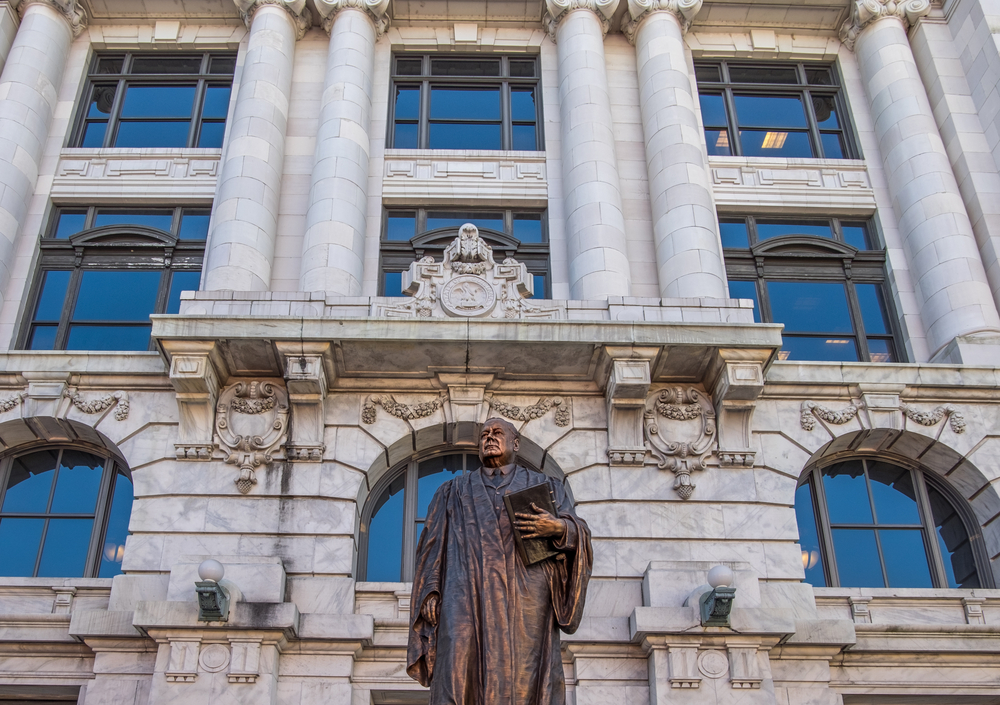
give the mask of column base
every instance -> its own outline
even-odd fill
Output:
[[[956,337],[936,353],[929,362],[936,363],[996,367],[1000,361],[1000,331],[988,331],[979,333]]]

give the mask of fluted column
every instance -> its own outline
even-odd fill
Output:
[[[630,295],[631,281],[603,42],[619,0],[546,0],[549,34],[557,44],[562,146],[561,150],[571,297],[578,299],[604,299],[610,296]]]
[[[295,45],[311,23],[305,0],[234,0],[249,29],[248,47],[240,81],[235,111],[220,172],[212,223],[207,245],[203,288],[209,290],[263,291],[269,289],[277,229],[278,207]]]
[[[39,165],[57,101],[57,96],[72,39],[81,32],[86,23],[85,11],[73,0],[25,0],[16,4],[21,15],[21,22],[0,78],[0,193],[4,194],[0,202],[0,298],[9,282],[15,241],[26,214],[38,177]]]
[[[357,296],[361,294],[366,229],[372,80],[376,42],[387,26],[386,12],[389,0],[317,0],[317,8],[330,35],[327,66],[316,144],[305,236],[303,240],[300,270],[300,289],[304,291],[324,291],[346,296]]]
[[[662,297],[695,297],[728,298],[723,256],[702,134],[695,107],[696,98],[688,72],[683,33],[702,6],[702,0],[628,0],[628,13],[623,19],[623,31],[636,48],[640,106],[643,126],[660,291]]]
[[[913,277],[932,356],[956,337],[984,331],[1000,331],[1000,319],[991,294],[970,222],[907,38],[908,25],[930,12],[929,0],[863,0],[856,3],[852,17],[841,30],[841,39],[855,50],[871,108],[874,125],[894,207]]]

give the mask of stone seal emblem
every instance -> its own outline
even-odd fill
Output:
[[[462,275],[452,279],[443,288],[441,294],[441,303],[446,313],[453,316],[468,317],[485,316],[493,310],[497,299],[495,291],[489,282],[483,278],[475,275]]]

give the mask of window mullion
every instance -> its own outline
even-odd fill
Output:
[[[404,582],[412,581],[415,568],[416,534],[416,526],[418,479],[418,472],[419,464],[415,459],[409,463],[406,473],[404,495],[403,530],[402,578]]]
[[[501,84],[501,150],[513,150],[512,123],[511,92],[509,82],[505,80]],[[537,99],[536,101],[536,110],[537,108]]]
[[[106,524],[110,506],[113,499],[112,485],[115,471],[115,462],[109,458],[104,458],[104,471],[102,475],[98,496],[99,500],[95,509],[90,546],[84,572],[84,577],[97,577],[99,570],[103,548],[102,536],[105,536]]]
[[[64,308],[58,324],[54,347],[56,350],[65,350],[68,343],[69,330],[78,297],[79,291],[82,281],[82,266],[74,266],[67,289],[66,298],[64,302]]]
[[[813,144],[815,154],[820,157],[825,157],[822,142],[820,135],[818,123],[815,116],[814,107],[810,90],[804,89],[801,93],[805,109],[810,135],[810,139]]]
[[[107,149],[113,147],[120,119],[120,112],[123,106],[124,96],[127,89],[127,82],[125,78],[120,78],[109,116],[108,121],[107,131],[105,136],[104,145]]]
[[[826,561],[828,583],[834,587],[841,585],[840,584],[832,533],[823,482],[822,471],[818,469],[811,470],[813,489],[815,493],[818,507],[817,515],[819,527],[821,550]]]
[[[206,80],[202,77],[197,80],[195,97],[193,102],[191,120],[189,127],[187,146],[191,148],[197,147],[201,129],[201,119],[203,112],[203,107],[206,91]]]
[[[943,559],[937,539],[932,510],[930,504],[923,473],[910,470],[916,492],[920,516],[923,529],[925,549],[931,561],[935,587],[944,588],[950,587]]]
[[[885,561],[880,539],[879,526],[871,483],[868,473],[867,460],[862,457],[862,464],[866,488],[869,504],[873,519],[873,531],[880,563],[880,567],[883,578],[884,585],[886,588],[890,587],[886,567]]]
[[[733,92],[731,87],[727,85],[723,90],[725,98],[725,105],[729,122],[730,142],[731,150],[734,156],[742,156],[742,151],[741,140],[739,136],[739,129],[735,107]]]
[[[419,112],[418,135],[418,146],[422,149],[429,149],[429,123],[430,101],[430,80],[424,79],[421,83],[420,106]]]
[[[853,281],[846,278],[845,283],[848,306],[853,323],[858,349],[859,356],[862,361],[870,361],[871,357],[867,342],[860,306],[857,296]]]

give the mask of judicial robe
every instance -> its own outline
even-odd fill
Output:
[[[421,684],[430,686],[429,705],[564,705],[565,684],[560,649],[559,629],[572,634],[580,624],[593,561],[589,527],[576,515],[561,483],[540,473],[516,466],[499,492],[485,482],[482,469],[444,482],[432,499],[417,550],[406,672]],[[554,544],[560,555],[526,567],[516,552],[512,525],[502,503],[502,495],[545,482],[550,485],[559,516],[567,522],[567,534]],[[421,607],[432,592],[440,595],[439,624],[434,628],[420,615]]]

